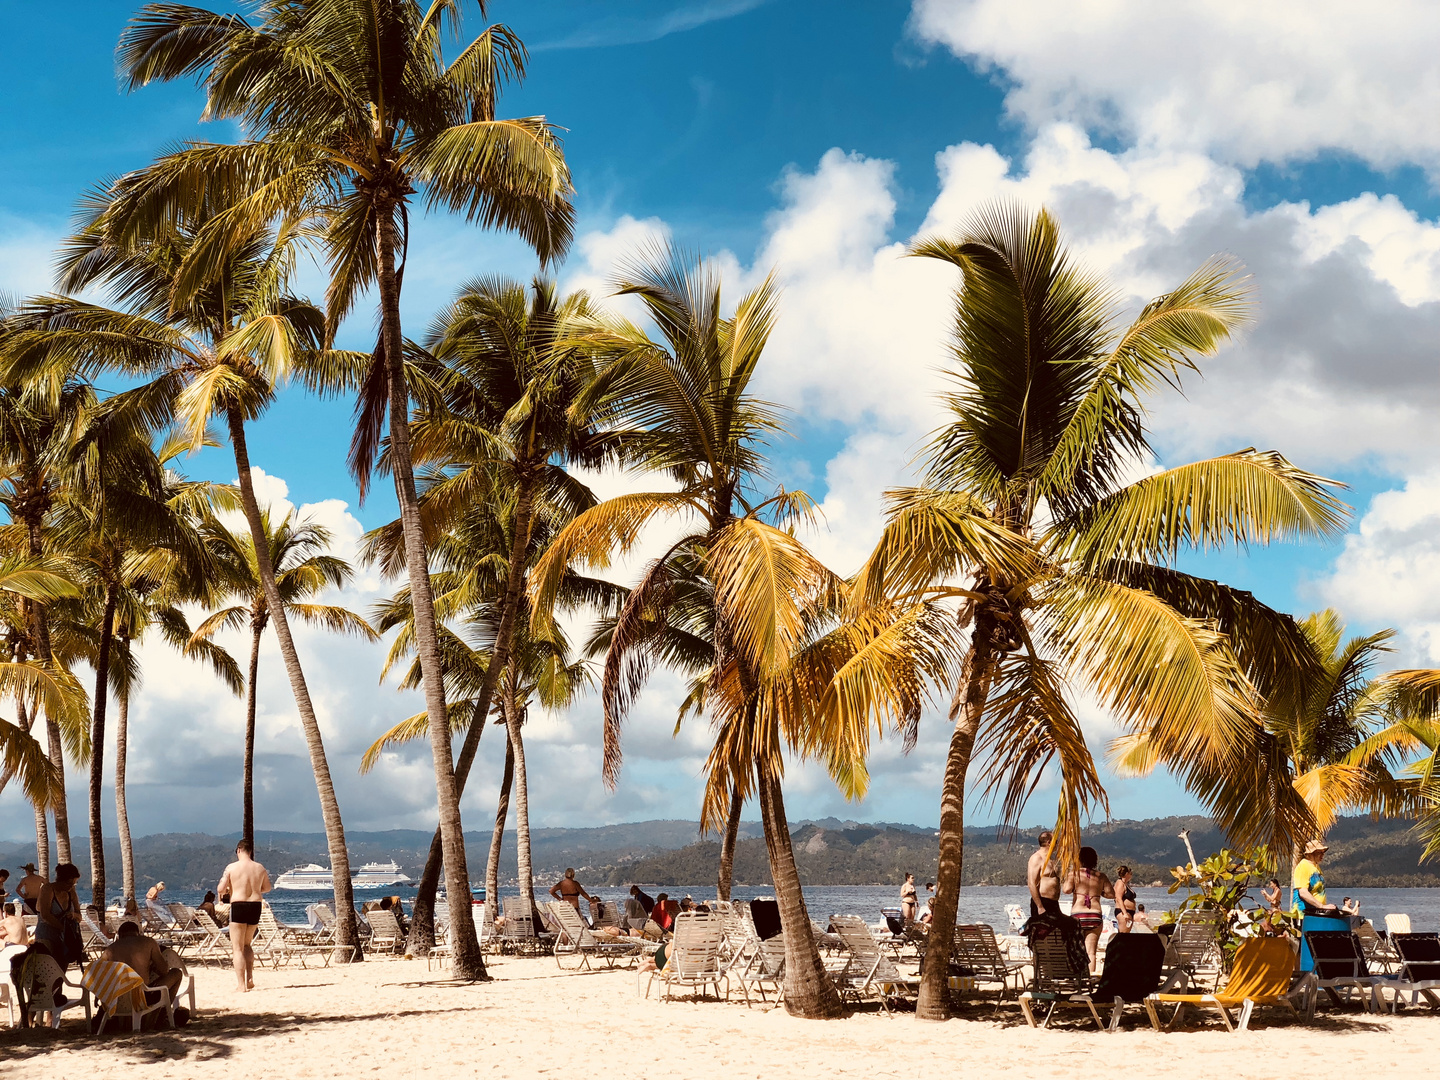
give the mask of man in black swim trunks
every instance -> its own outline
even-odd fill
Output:
[[[236,846],[237,858],[226,869],[216,889],[221,897],[229,895],[231,904],[229,933],[232,946],[232,956],[238,989],[243,993],[253,988],[254,953],[251,944],[260,919],[262,897],[273,887],[265,867],[253,859],[253,845],[243,838]]]

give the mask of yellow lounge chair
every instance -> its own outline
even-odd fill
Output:
[[[1168,1026],[1173,1027],[1181,1018],[1187,1006],[1217,1008],[1228,1031],[1246,1031],[1255,1006],[1282,1005],[1298,1016],[1297,999],[1302,1005],[1307,1018],[1313,1016],[1317,984],[1313,973],[1304,976],[1292,986],[1295,953],[1288,940],[1281,938],[1261,938],[1243,941],[1237,951],[1229,980],[1224,989],[1211,994],[1181,994],[1159,993],[1146,996],[1145,1005],[1154,1030],[1161,1030],[1158,1009],[1159,1004],[1175,1004],[1176,1011]],[[1232,1007],[1240,1010],[1238,1026],[1232,1020],[1229,1011]]]

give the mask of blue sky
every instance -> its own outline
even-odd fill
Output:
[[[1123,1],[1088,19],[1052,0],[874,0],[827,3],[726,0],[494,2],[490,18],[511,23],[533,52],[528,82],[505,96],[502,112],[544,115],[561,127],[576,183],[580,241],[559,274],[564,285],[597,287],[626,246],[658,233],[721,259],[736,292],[776,264],[787,292],[765,389],[795,408],[794,437],[775,446],[776,475],[823,500],[831,531],[816,546],[844,572],[874,536],[879,490],[897,483],[933,419],[949,279],[895,256],[919,230],[950,227],[984,198],[1011,197],[1052,205],[1084,256],[1139,304],[1219,250],[1240,257],[1255,273],[1261,313],[1253,329],[1177,394],[1156,402],[1152,418],[1161,465],[1251,445],[1279,448],[1301,464],[1349,483],[1356,523],[1345,542],[1192,558],[1187,562],[1291,611],[1336,604],[1357,629],[1396,625],[1405,662],[1437,661],[1440,500],[1434,425],[1440,253],[1430,81],[1434,71],[1430,12],[1399,0],[1364,21],[1342,4],[1317,21],[1285,2],[1234,20],[1219,1],[1194,0],[1165,9]],[[80,193],[102,177],[140,166],[177,139],[234,137],[223,125],[197,125],[202,99],[188,84],[120,91],[112,55],[128,5],[83,1],[67,6],[62,36],[50,8],[12,5],[0,136],[0,289],[23,294],[48,289],[48,255]],[[660,680],[636,728],[622,788],[611,796],[592,781],[598,715],[593,701],[535,725],[539,822],[549,824],[692,815],[703,731],[670,738],[675,687]],[[232,828],[238,705],[159,650],[147,654],[148,700],[138,703],[135,811],[142,832],[178,827],[174,807],[214,790],[198,826]],[[328,732],[345,802],[364,827],[427,822],[424,754],[403,752],[366,780],[352,775],[358,750],[415,704],[373,685],[375,650],[313,637],[312,679],[332,686]],[[311,506],[349,542],[392,512],[382,484],[362,509],[343,465],[351,407],[289,391],[252,431],[251,456],[293,504]],[[465,276],[496,271],[528,277],[534,262],[516,241],[434,216],[416,225],[403,312],[413,335]],[[883,747],[870,800],[848,808],[814,770],[796,769],[791,813],[934,822],[946,727],[934,717],[910,759]],[[271,658],[262,743],[265,827],[318,827],[290,703]],[[1192,804],[1166,780],[1115,782],[1112,809],[1121,817],[1169,814]],[[191,473],[229,481],[234,471],[223,448],[191,460]],[[29,813],[8,794],[0,798],[0,835],[24,835]],[[349,345],[373,342],[372,319],[362,310],[345,329]],[[543,769],[586,778],[568,791],[546,791]],[[488,772],[465,802],[473,816],[493,796]],[[366,578],[348,600],[363,608],[385,585]],[[369,808],[376,783],[393,796],[388,813]],[[1113,731],[1086,713],[1097,747]],[[312,269],[303,282],[318,295],[324,280]],[[499,772],[492,745],[480,769]]]

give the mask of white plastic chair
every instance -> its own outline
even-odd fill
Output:
[[[59,1029],[63,1011],[83,1005],[88,1023],[92,1016],[91,998],[88,989],[68,979],[57,961],[51,956],[41,953],[33,953],[24,961],[23,978],[25,984],[26,1010],[32,1019],[42,1013],[52,1013],[51,1027]],[[57,1003],[53,996],[56,985],[79,991],[79,998]]]

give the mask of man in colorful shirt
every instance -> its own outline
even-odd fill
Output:
[[[1292,901],[1294,909],[1301,914],[1313,915],[1322,914],[1337,914],[1339,909],[1335,905],[1327,903],[1324,877],[1319,867],[1328,848],[1320,838],[1314,838],[1305,846],[1302,859],[1295,865],[1292,881]]]

